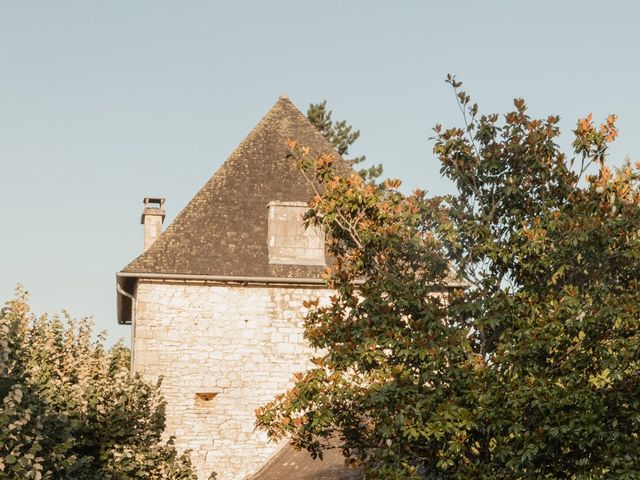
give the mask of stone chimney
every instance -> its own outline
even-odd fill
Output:
[[[164,203],[166,199],[159,197],[144,197],[144,206],[141,218],[141,224],[144,225],[144,252],[153,244],[160,234],[162,230],[162,226],[165,216]]]

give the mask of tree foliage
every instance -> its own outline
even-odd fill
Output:
[[[342,156],[348,155],[350,146],[357,141],[360,136],[360,131],[355,129],[344,120],[335,122],[332,118],[332,111],[327,108],[326,100],[312,105],[311,103],[307,111],[307,118],[322,134],[327,140],[335,146],[337,152]],[[378,177],[382,174],[382,165],[375,165],[368,168],[360,169],[359,173],[362,178],[372,180]],[[363,155],[346,160],[352,165],[356,165],[365,161],[366,157]]]
[[[119,343],[108,351],[103,348],[103,338],[93,339],[90,322],[86,319],[76,321],[65,314],[64,318],[36,317],[30,314],[24,291],[18,291],[17,297],[5,304],[0,316],[0,376],[14,384],[8,390],[0,393],[0,479],[34,479],[123,480],[136,479],[197,480],[187,454],[178,454],[171,441],[163,442],[161,436],[165,426],[164,403],[157,386],[151,386],[129,372],[129,351]]]
[[[524,100],[514,100],[514,110],[504,115],[481,115],[454,77],[448,78],[463,114],[463,127],[436,127],[434,152],[441,161],[442,173],[456,184],[457,194],[431,199],[422,191],[400,194],[397,180],[373,184],[354,175],[338,176],[333,157],[309,158],[308,150],[293,141],[289,145],[302,170],[322,185],[312,200],[307,222],[320,225],[328,232],[328,249],[335,260],[328,272],[329,285],[337,292],[328,305],[313,304],[305,325],[306,338],[318,351],[313,368],[297,376],[295,386],[258,412],[258,422],[272,437],[291,436],[293,443],[318,455],[338,441],[348,462],[360,467],[367,479],[436,478],[459,479],[631,479],[640,477],[640,282],[640,164],[613,169],[607,165],[607,146],[618,136],[613,114],[597,127],[589,116],[577,122],[573,156],[565,155],[558,146],[558,117],[530,118]]]

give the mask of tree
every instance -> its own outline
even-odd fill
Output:
[[[463,128],[436,126],[434,151],[442,163],[442,171],[457,187],[456,195],[430,199],[420,190],[406,196],[398,191],[399,181],[370,184],[354,175],[338,176],[332,157],[309,158],[305,148],[292,141],[290,147],[302,170],[322,185],[313,199],[307,222],[321,226],[328,232],[328,248],[335,261],[328,272],[329,284],[337,292],[328,306],[311,302],[304,335],[318,351],[313,368],[297,376],[295,386],[258,412],[258,422],[273,438],[290,435],[294,444],[319,455],[337,441],[348,462],[361,467],[366,478],[529,479],[566,479],[637,478],[640,474],[640,336],[640,178],[639,165],[612,170],[607,164],[607,146],[618,136],[613,115],[597,128],[589,116],[576,124],[573,158],[558,149],[558,117],[531,119],[523,99],[514,100],[515,110],[503,116],[481,114],[453,76],[448,78],[465,119]]]
[[[0,315],[0,376],[13,384],[8,390],[0,393],[0,479],[38,479],[119,480],[138,479],[197,480],[187,454],[178,454],[171,440],[164,442],[160,438],[164,428],[164,402],[157,386],[148,385],[140,377],[129,373],[129,351],[119,343],[107,352],[104,348],[102,336],[94,340],[88,319],[77,321],[65,314],[64,318],[34,317],[29,311],[25,293],[19,289],[17,296],[6,304]]]
[[[353,130],[352,126],[345,121],[336,121],[332,120],[332,111],[327,109],[327,103],[326,100],[319,103],[310,105],[307,111],[307,118],[322,134],[328,141],[334,145],[339,155],[344,156],[348,155],[350,146],[357,141],[360,136],[360,130]],[[382,174],[382,166],[378,164],[365,169],[361,169],[359,173],[362,178],[372,180],[378,177]],[[346,160],[352,165],[356,165],[365,161],[366,157],[363,155]]]

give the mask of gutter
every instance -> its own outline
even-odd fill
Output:
[[[132,326],[131,347],[130,352],[131,350],[130,367],[131,375],[133,376],[135,372],[135,348],[134,341],[135,343],[136,323],[136,298],[131,294],[123,289],[118,281],[116,281],[116,289],[119,294],[124,296],[130,299],[131,303],[131,311],[130,313],[131,317],[130,321]]]
[[[319,278],[298,278],[276,277],[259,277],[237,276],[204,275],[190,274],[175,274],[153,273],[120,272],[116,274],[117,278],[157,279],[176,280],[207,281],[227,283],[281,284],[299,285],[303,284],[316,285],[326,285],[326,281]]]

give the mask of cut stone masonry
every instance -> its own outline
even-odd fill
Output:
[[[152,383],[162,377],[162,391],[167,401],[167,436],[175,436],[178,449],[190,449],[201,479],[206,479],[211,471],[217,471],[221,480],[241,480],[258,470],[283,445],[269,442],[264,431],[255,429],[255,411],[292,385],[292,373],[307,370],[313,352],[303,338],[303,320],[306,310],[302,302],[315,297],[326,303],[331,292],[323,288],[304,288],[236,286],[140,281],[137,290],[137,313],[134,344],[135,369]],[[197,395],[204,392],[215,393],[212,399],[204,401]]]

